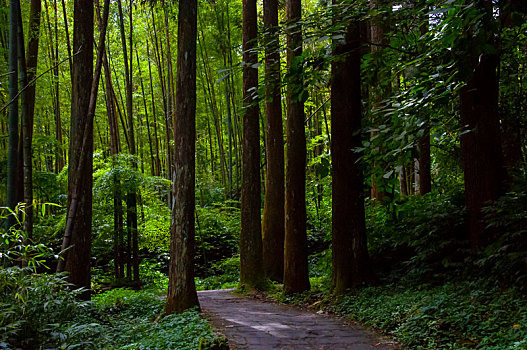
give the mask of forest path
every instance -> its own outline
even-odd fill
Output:
[[[343,319],[301,310],[296,307],[278,304],[253,298],[233,294],[233,290],[198,291],[198,295],[202,310],[209,316],[214,327],[227,337],[231,349],[269,350],[276,349],[290,350],[295,349],[315,349],[319,350],[340,349],[360,350],[375,349],[397,349],[393,342],[369,330],[345,323]]]

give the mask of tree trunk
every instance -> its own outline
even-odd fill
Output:
[[[332,260],[333,264],[332,285],[333,294],[341,294],[350,288],[356,287],[372,279],[372,270],[369,266],[366,232],[363,190],[363,174],[359,159],[360,155],[353,150],[362,145],[361,138],[361,84],[360,65],[361,57],[360,34],[360,27],[358,22],[351,22],[346,30],[344,39],[334,41],[334,57],[336,58],[332,64],[331,105],[331,121],[332,139],[331,144],[332,166]],[[339,4],[334,0],[333,5]]]
[[[149,78],[152,109],[153,119],[153,127],[155,147],[155,167],[154,176],[160,176],[161,172],[161,165],[159,153],[159,141],[157,128],[157,120],[155,102],[154,96],[153,81],[152,77],[151,62],[149,58],[148,60]],[[147,56],[150,57],[150,52],[149,48],[148,39],[147,41]]]
[[[264,28],[266,56],[265,61],[266,103],[266,158],[267,167],[265,199],[263,215],[262,230],[264,268],[267,276],[276,281],[282,281],[284,269],[284,239],[285,235],[284,226],[284,145],[282,121],[281,98],[280,86],[281,82],[280,73],[280,61],[278,27],[278,0],[264,0]]]
[[[87,288],[82,297],[89,298],[90,279],[91,241],[91,229],[93,170],[93,127],[98,88],[104,50],[109,8],[109,0],[105,0],[104,7],[103,25],[100,32],[95,71],[93,71],[93,0],[75,2],[74,11],[74,32],[73,47],[78,53],[73,60],[71,121],[70,158],[68,177],[68,206],[65,231],[61,248],[61,255],[57,267],[57,273],[66,270],[70,272],[69,279],[74,286]],[[86,91],[86,86],[90,86],[90,90]]]
[[[18,160],[18,145],[19,141],[18,118],[18,100],[17,96],[18,90],[18,53],[17,49],[18,13],[20,4],[18,0],[9,0],[9,47],[8,54],[9,76],[8,81],[9,99],[10,103],[8,109],[8,128],[9,132],[8,137],[7,179],[7,207],[14,211],[17,204]],[[16,221],[14,215],[9,215],[6,224],[6,229],[13,226]]]
[[[425,118],[424,131],[423,135],[419,139],[417,145],[419,158],[418,159],[419,169],[418,173],[419,179],[418,183],[419,185],[419,194],[424,195],[431,192],[431,165],[430,142],[430,122],[428,114]],[[428,30],[428,24],[420,26],[420,32],[422,36],[426,34]]]
[[[176,116],[174,123],[175,157],[174,161],[176,173],[173,189],[175,200],[172,213],[171,242],[170,247],[169,283],[165,314],[180,313],[185,310],[199,305],[194,279],[195,223],[194,219],[195,207],[195,136],[196,88],[196,48],[197,26],[197,0],[180,0],[179,4],[177,66],[176,109]]]
[[[373,92],[371,108],[372,112],[372,126],[377,126],[382,123],[382,117],[379,110],[383,108],[383,101],[391,91],[391,77],[375,71],[377,83]],[[385,34],[389,27],[381,13],[373,17],[370,22],[371,44],[371,51],[373,59],[380,62],[382,61],[383,45],[387,45],[388,41]],[[388,194],[387,187],[388,185],[386,179],[383,178],[388,166],[384,160],[378,161],[374,162],[371,179],[371,198],[374,199],[374,204],[379,203],[383,203]],[[386,4],[387,0],[370,0],[370,6],[372,10],[376,11]],[[378,137],[378,131],[372,131],[371,138]],[[387,151],[380,147],[381,155]],[[378,63],[380,66],[382,63]]]
[[[260,207],[260,177],[259,173],[260,159],[259,136],[259,107],[254,98],[258,84],[258,69],[253,65],[257,63],[257,19],[256,0],[243,0],[242,42],[243,50],[243,102],[245,109],[245,113],[243,117],[243,142],[242,165],[241,214],[240,255],[240,287],[247,289],[263,289],[265,285],[265,279],[262,262],[261,212]]]
[[[430,143],[430,125],[428,120],[427,120],[424,127],[424,134],[419,139],[417,144],[418,150],[418,160],[419,168],[418,166],[419,188],[419,194],[424,195],[431,192],[431,166]]]
[[[117,172],[112,176],[113,186],[113,236],[114,274],[116,279],[124,278],[123,246],[122,244],[123,230],[123,219],[122,200],[120,179]],[[107,56],[105,50],[103,58],[103,66],[105,74],[106,90],[105,88],[110,142],[110,153],[112,156],[112,166],[115,166],[116,158],[120,151],[120,143],[118,122],[115,108],[116,102],[114,97],[112,79]],[[103,23],[98,9],[99,28],[102,28]]]
[[[26,113],[22,115],[22,121],[24,140],[23,144],[24,158],[24,201],[27,205],[26,210],[26,220],[24,224],[24,228],[30,238],[32,237],[33,225],[33,183],[32,179],[33,175],[32,160],[32,148],[33,126],[35,103],[35,92],[36,86],[33,82],[27,89],[25,95]],[[28,29],[27,66],[27,81],[30,82],[35,78],[37,68],[40,26],[41,0],[32,0],[30,7],[30,15]]]
[[[306,142],[304,124],[304,96],[306,92],[303,87],[302,36],[300,18],[301,20],[301,0],[286,0],[288,25],[287,33],[287,62],[290,76],[287,91],[287,146],[285,196],[285,242],[284,265],[284,293],[288,294],[302,292],[310,289],[310,285],[308,273],[307,248],[305,187],[306,151]]]
[[[466,73],[466,85],[460,89],[460,101],[461,123],[469,131],[461,136],[461,147],[465,186],[465,199],[468,215],[468,230],[472,248],[475,249],[488,242],[489,237],[485,236],[485,227],[482,221],[482,207],[489,201],[496,200],[503,191],[504,170],[502,152],[500,140],[498,112],[498,89],[497,68],[499,60],[498,55],[481,52],[481,45],[475,42],[468,49],[468,56],[470,68]],[[478,9],[484,13],[482,20],[483,30],[486,30],[487,41],[488,45],[494,45],[493,34],[489,28],[493,19],[491,0],[478,1]]]
[[[90,289],[91,283],[90,262],[91,258],[92,218],[92,192],[93,180],[92,176],[93,166],[92,155],[93,151],[93,123],[88,116],[93,76],[93,37],[94,31],[93,8],[93,0],[83,0],[74,2],[73,52],[80,52],[73,57],[70,141],[69,148],[68,197],[68,215],[75,215],[69,218],[74,229],[70,242],[66,247],[69,251],[65,257],[66,261],[65,270],[69,272],[69,281],[75,286]],[[74,213],[70,213],[74,200],[78,203]],[[84,148],[83,141],[84,137],[87,141]],[[86,128],[90,123],[91,127]]]
[[[128,55],[121,2],[122,1],[118,0],[118,4],[121,36],[123,49],[123,55],[125,72],[126,92],[126,103],[128,127],[129,152],[133,157],[136,153],[133,112],[132,68],[133,58],[132,31],[133,33],[132,12],[132,1],[130,0],[129,15],[130,26],[129,39],[129,45],[130,52],[128,57]],[[129,258],[128,265],[128,278],[132,281],[132,268],[133,270],[133,279],[135,283],[139,282],[138,236],[137,227],[137,196],[135,190],[129,190],[126,197],[127,211],[128,251]],[[131,165],[133,169],[137,171],[137,163],[134,157]]]

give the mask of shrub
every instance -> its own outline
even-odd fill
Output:
[[[77,291],[71,292],[65,279],[65,275],[53,274],[45,274],[39,275],[33,274],[30,268],[15,267],[0,269],[0,340],[9,346],[27,348],[33,348],[40,344],[46,344],[60,328],[65,323],[72,319],[87,304],[76,300]]]

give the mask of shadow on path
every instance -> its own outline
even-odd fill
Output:
[[[203,311],[209,316],[212,323],[218,330],[226,336],[232,349],[247,349],[264,350],[281,349],[285,350],[300,349],[315,349],[319,350],[340,349],[360,350],[365,349],[398,349],[393,342],[368,330],[355,326],[351,326],[336,318],[300,310],[294,307],[272,303],[246,297],[234,295],[231,290],[198,291],[199,300]]]

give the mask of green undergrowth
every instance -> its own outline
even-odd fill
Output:
[[[527,349],[527,299],[514,288],[503,290],[480,281],[466,282],[451,282],[438,286],[423,286],[419,288],[411,288],[394,285],[367,288],[333,301],[330,309],[391,335],[408,349]]]
[[[30,270],[15,267],[0,270],[0,280],[2,287],[0,294],[0,349],[199,349],[207,349],[217,343],[218,339],[207,321],[203,319],[197,310],[191,310],[181,314],[163,317],[163,307],[166,299],[154,287],[138,291],[127,289],[113,289],[93,296],[91,302],[79,301],[75,296],[76,292],[70,292],[63,276],[32,274]]]
[[[208,290],[232,288],[237,288],[239,281],[239,272],[240,260],[238,255],[234,257],[225,259],[212,265],[210,276],[203,278],[195,278],[197,290]]]

